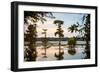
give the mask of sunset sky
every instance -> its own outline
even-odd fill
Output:
[[[36,25],[37,23],[37,30],[38,34],[37,32],[38,37],[44,37],[44,35],[42,33],[43,30],[41,29],[48,29],[47,32],[47,37],[55,37],[54,34],[57,28],[57,26],[53,23],[55,19],[56,20],[60,20],[64,21],[64,25],[63,23],[62,28],[64,31],[64,37],[71,37],[76,36],[79,34],[77,33],[72,33],[68,32],[68,27],[78,22],[79,22],[80,25],[82,25],[82,18],[84,14],[79,13],[75,14],[77,13],[51,13],[53,14],[55,18],[53,19],[49,18],[45,18],[47,19],[46,23],[45,21],[43,25],[41,22],[37,22]]]

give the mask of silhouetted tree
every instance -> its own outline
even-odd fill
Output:
[[[72,26],[68,28],[69,32],[73,33],[74,31],[77,32],[79,30],[77,28],[79,27],[79,23],[78,25],[74,24],[72,25],[70,25]]]
[[[77,22],[77,25],[75,24],[74,23],[71,27],[67,28],[71,31],[71,33],[75,32],[73,31],[81,33],[81,35],[84,41],[85,39],[86,42],[85,47],[86,45],[85,49],[86,57],[84,58],[90,58],[90,43],[89,45],[90,39],[90,14],[85,14],[82,19],[83,25],[83,26],[78,24]]]
[[[89,44],[90,40],[90,14],[86,14],[88,15],[84,15],[83,18],[84,27],[79,31],[83,31],[82,30],[85,32],[83,37],[84,37],[85,42],[86,40],[86,45],[85,50],[86,54],[87,54],[85,58],[90,58],[90,42]]]
[[[58,28],[56,32],[55,31],[55,36],[58,35],[59,37],[59,54],[57,56],[55,53],[55,57],[59,58],[57,59],[59,60],[63,59],[63,56],[61,56],[65,53],[63,51],[61,54],[61,38],[64,37],[63,32],[64,32],[62,28],[61,29],[61,24],[62,26],[64,22],[60,20],[55,20],[54,23],[55,24],[59,27]]]

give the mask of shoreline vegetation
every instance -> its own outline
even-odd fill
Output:
[[[46,40],[47,39],[49,43],[47,44],[51,44],[53,46],[57,46],[59,42],[59,38],[57,38],[47,37]],[[76,45],[85,45],[87,43],[82,39],[84,38],[76,38],[77,41],[75,42],[77,42]],[[64,37],[66,38],[61,38],[61,44],[62,42],[61,46],[64,46],[68,45],[68,39],[70,38]],[[36,40],[37,46],[41,46],[42,45],[42,41],[45,40],[45,38],[41,37],[42,38],[36,38]],[[28,42],[24,41],[26,42],[24,42],[25,46],[27,46]]]
[[[50,37],[45,38],[49,41],[59,41],[59,38],[51,37]],[[64,37],[60,39],[62,41],[68,41],[69,38],[68,37]],[[76,37],[76,40],[79,41],[84,41],[84,38]],[[44,37],[39,37],[41,38],[36,38],[37,41],[41,41],[45,39]],[[27,41],[27,38],[23,37],[25,38],[24,41]]]
[[[58,46],[59,41],[55,41],[51,40],[53,41],[48,41],[49,43],[47,44],[51,44],[53,46]],[[83,45],[81,46],[86,45],[86,42],[84,41],[78,41],[77,40],[76,45]],[[67,46],[68,45],[68,41],[62,41],[61,44],[61,46]],[[36,45],[39,46],[43,45],[42,44],[42,41],[36,41]],[[28,42],[24,42],[24,45],[27,46]]]

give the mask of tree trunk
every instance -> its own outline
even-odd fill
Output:
[[[61,49],[61,37],[59,35],[59,59],[60,61],[60,57]]]
[[[46,55],[46,47],[45,49],[45,57]]]

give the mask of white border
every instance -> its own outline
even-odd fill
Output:
[[[19,28],[18,26],[18,36],[19,34],[18,39],[19,37],[18,42],[19,40],[18,45],[19,45],[18,48],[18,68],[30,68],[43,67],[58,66],[63,66],[67,65],[65,66],[79,65],[94,64],[95,64],[95,10],[93,9],[89,9],[91,10],[87,9],[72,8],[69,8],[65,7],[67,8],[53,7],[38,6],[33,6],[35,5],[31,6],[23,5],[19,5],[18,8],[18,22],[19,20],[18,24]],[[55,61],[48,61],[42,62],[44,61],[39,62],[41,61],[33,62],[24,62],[24,51],[23,53],[24,47],[24,41],[23,36],[24,38],[23,34],[24,30],[23,32],[24,28],[23,29],[24,21],[24,13],[25,9],[27,11],[40,11],[55,12],[65,12],[80,13],[87,13],[91,14],[91,43],[90,41],[91,45],[91,59],[73,60],[69,60]]]

